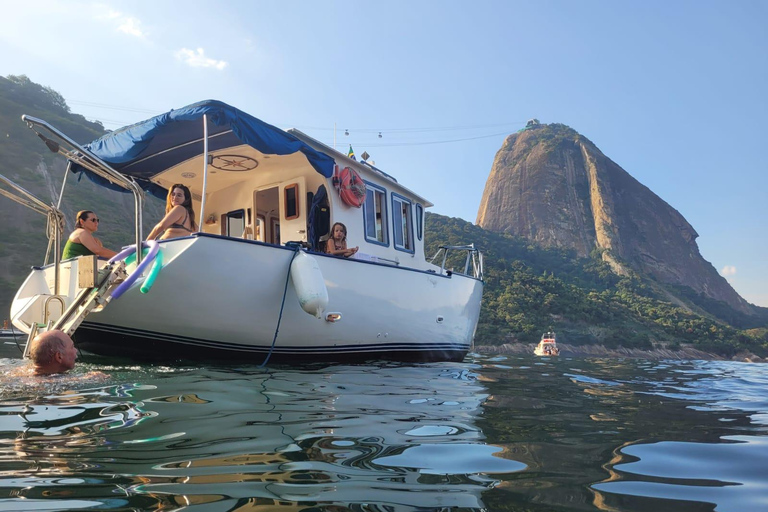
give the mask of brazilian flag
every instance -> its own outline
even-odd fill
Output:
[[[348,157],[356,161],[356,159],[352,146],[350,145],[348,153]]]

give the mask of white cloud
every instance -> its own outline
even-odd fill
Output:
[[[122,23],[117,29],[122,32],[136,37],[143,38],[145,35],[140,27],[140,21],[135,18],[129,17],[127,18],[121,19]]]
[[[197,50],[192,50],[185,48],[183,48],[176,53],[176,57],[192,67],[203,67],[208,68],[212,67],[222,71],[228,64],[226,61],[213,59],[205,56],[203,48],[197,48]]]
[[[146,33],[141,27],[141,20],[113,9],[106,5],[97,3],[92,5],[95,19],[104,21],[108,24],[113,26],[117,31],[142,39],[146,38]]]
[[[726,277],[731,276],[736,274],[737,270],[735,266],[727,265],[722,268],[720,272],[721,274],[722,275]]]

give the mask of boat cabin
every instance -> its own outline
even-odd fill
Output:
[[[360,247],[354,258],[422,269],[435,269],[424,260],[424,209],[433,205],[401,185],[390,175],[365,162],[359,162],[297,130],[284,131],[221,102],[210,100],[191,105],[105,135],[85,147],[91,154],[109,164],[112,169],[102,170],[99,161],[89,167],[74,158],[73,171],[87,171],[93,180],[94,171],[111,182],[114,170],[157,198],[165,199],[168,189],[175,184],[184,184],[190,189],[200,232],[278,245],[296,241],[312,251],[323,252],[331,226],[338,221],[347,227],[347,247]]]
[[[234,237],[281,245],[287,242],[299,242],[317,252],[323,252],[333,224],[340,221],[347,227],[347,246],[361,248],[354,258],[424,269],[424,209],[433,205],[399,184],[396,179],[366,162],[358,162],[296,130],[288,130],[290,134],[334,159],[334,176],[327,178],[312,167],[302,153],[283,156],[265,154],[246,144],[210,152],[203,219],[199,229],[205,233]],[[202,155],[169,169],[152,180],[165,189],[177,183],[185,184],[192,190],[195,213],[201,212],[203,159]],[[345,170],[356,174],[364,185],[364,199],[359,207],[347,204],[333,184]]]

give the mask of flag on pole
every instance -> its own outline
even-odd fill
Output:
[[[348,157],[356,161],[356,159],[352,146],[350,145],[348,153]]]

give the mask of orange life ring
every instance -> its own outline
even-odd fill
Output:
[[[333,183],[339,194],[343,202],[352,207],[360,208],[364,202],[366,197],[366,187],[364,182],[357,172],[350,167],[346,167],[338,173],[338,165],[336,168],[337,173],[334,176]]]

